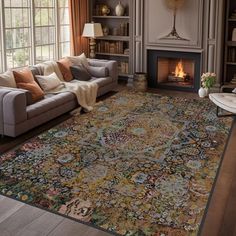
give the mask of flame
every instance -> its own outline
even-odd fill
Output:
[[[186,76],[186,72],[185,74],[184,70],[182,62],[183,61],[179,61],[175,69],[175,72],[174,73],[176,77],[179,77],[184,78]]]

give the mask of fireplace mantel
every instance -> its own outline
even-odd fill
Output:
[[[135,15],[134,13],[135,21],[134,53],[133,58],[136,63],[134,67],[136,71],[147,71],[147,54],[148,50],[165,50],[201,53],[201,73],[207,71],[216,72],[219,84],[221,79],[223,60],[223,36],[224,0],[186,0],[186,4],[177,14],[177,23],[176,27],[178,32],[182,36],[190,39],[190,41],[172,40],[165,41],[159,39],[170,30],[172,23],[171,19],[172,15],[170,11],[164,6],[164,0],[137,0],[134,1]]]

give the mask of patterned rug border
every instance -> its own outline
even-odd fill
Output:
[[[209,197],[207,203],[202,220],[200,225],[199,230],[197,235],[200,236],[202,232],[204,223],[205,223],[206,218],[209,208],[216,186],[219,176],[222,165],[225,158],[225,153],[227,149],[229,141],[231,137],[232,132],[234,124],[235,121],[236,123],[236,118],[234,118],[231,123],[230,131],[229,132],[226,143],[224,149],[223,154],[222,152],[221,158],[216,174]]]
[[[119,236],[124,236],[122,235],[105,229],[94,224],[83,221],[58,212],[59,211],[50,210],[50,209],[39,206],[34,205],[25,201],[18,199],[15,198],[2,193],[0,193],[0,195],[18,202],[20,202],[26,205],[48,212],[79,223],[112,235]],[[232,133],[234,122],[236,122],[236,118],[233,118],[231,124],[230,129],[224,148],[219,165],[217,169],[216,175],[208,198],[207,203],[199,228],[197,235],[200,236],[202,232],[206,217],[212,198],[213,194],[215,190],[216,184],[218,180],[220,171],[224,160],[226,150]],[[59,126],[63,123],[71,119],[75,116],[86,116],[86,112],[81,114],[72,115],[69,118],[51,127],[47,130],[43,131],[40,133],[33,136],[12,148],[2,153],[0,153],[0,156],[7,153],[15,150],[27,143],[38,136],[48,132],[50,130],[55,128]],[[177,97],[182,98],[178,96],[171,96],[159,94],[151,92],[145,92],[143,93],[139,92],[139,93],[127,90],[124,91],[118,92],[108,97],[103,100],[97,102],[95,106],[99,104],[104,103],[109,99],[115,96],[121,95],[127,93],[127,92],[133,94],[148,94],[161,98],[168,98],[172,99]],[[188,98],[189,102],[199,101],[199,99],[195,98]],[[77,109],[75,109],[70,112],[72,112]]]

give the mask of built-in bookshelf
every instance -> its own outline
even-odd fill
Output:
[[[121,16],[116,16],[115,9],[119,2],[120,1],[99,0],[91,0],[91,21],[98,23],[101,23],[103,29],[104,35],[103,37],[96,38],[96,49],[95,53],[97,59],[104,59],[115,60],[118,62],[119,76],[122,77],[127,77],[133,74],[133,62],[132,58],[133,50],[133,38],[132,15],[132,4],[133,0],[121,0],[120,2],[124,7],[124,14]],[[102,13],[102,6],[106,5],[110,12],[107,14]]]
[[[231,83],[236,83],[236,37],[232,36],[234,31],[236,32],[236,1],[234,0],[227,0],[226,5],[225,30],[226,28],[225,39],[225,53],[224,78],[223,82],[224,84]]]

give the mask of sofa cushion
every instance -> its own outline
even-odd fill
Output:
[[[13,71],[8,71],[2,74],[0,74],[0,86],[7,87],[15,88],[17,87],[16,84],[13,73],[11,72]]]
[[[98,78],[92,77],[91,80],[88,81],[95,81],[98,85],[100,87],[106,86],[108,84],[112,83],[113,81],[111,77]]]
[[[73,65],[75,66],[71,66],[70,68],[73,78],[73,79],[83,81],[87,81],[91,79],[91,76],[83,65]]]
[[[32,72],[31,73],[30,69],[27,68],[17,71],[13,71],[13,72],[17,86],[18,88],[25,89],[31,92],[33,102],[35,102],[43,98],[44,94],[44,93],[37,83],[35,81]]]
[[[65,93],[47,95],[46,94],[44,99],[32,105],[28,106],[27,107],[27,115],[28,119],[30,119],[41,114],[53,109],[56,107],[60,106],[69,102],[75,99],[75,95],[74,94],[69,92],[65,92]]]
[[[64,58],[58,61],[57,62],[57,63],[62,74],[65,81],[68,82],[72,80],[73,78],[72,73],[71,75],[70,67],[73,65],[71,61],[67,58]]]
[[[101,78],[101,77],[105,77],[109,76],[109,72],[108,68],[104,67],[89,66],[87,69],[88,71],[91,75],[91,76]]]
[[[57,87],[62,84],[61,80],[58,78],[55,72],[54,71],[51,75],[45,76],[40,75],[36,75],[36,78],[40,86],[43,90],[44,92],[49,91],[56,88]]]

